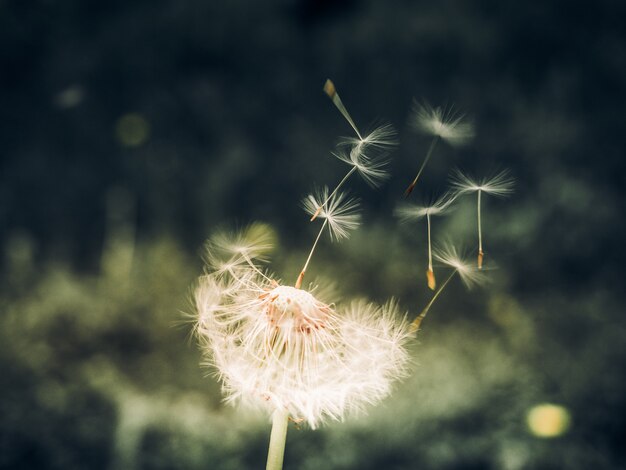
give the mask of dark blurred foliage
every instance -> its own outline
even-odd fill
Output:
[[[486,199],[484,224],[489,264],[497,263],[492,286],[467,293],[454,283],[422,327],[413,376],[370,415],[314,431],[290,429],[285,468],[553,469],[625,468],[626,323],[624,319],[624,203],[626,135],[622,117],[626,94],[626,5],[623,1],[437,1],[168,1],[0,0],[0,243],[2,247],[0,305],[0,468],[46,469],[117,468],[263,468],[269,426],[265,419],[222,406],[217,382],[203,372],[191,333],[191,286],[201,271],[202,241],[216,229],[263,219],[275,228],[281,240],[271,268],[287,281],[294,280],[315,232],[298,203],[314,185],[338,182],[346,168],[329,154],[340,136],[351,131],[320,89],[330,76],[360,127],[384,121],[399,129],[400,145],[393,155],[391,179],[376,192],[355,179],[350,186],[363,201],[365,224],[348,243],[322,246],[310,269],[318,276],[341,280],[340,292],[381,300],[394,295],[414,315],[430,295],[424,285],[424,230],[420,225],[401,226],[391,215],[428,145],[428,139],[411,131],[407,121],[413,99],[453,104],[476,118],[477,138],[465,149],[439,146],[416,191],[416,200],[445,190],[448,171],[456,165],[478,176],[509,167],[517,180],[516,194],[508,200]],[[572,419],[561,436],[545,440],[531,433],[526,423],[527,412],[544,401],[565,407]],[[474,205],[466,199],[451,216],[437,221],[435,236],[475,243]]]

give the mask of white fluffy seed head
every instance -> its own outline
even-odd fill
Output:
[[[227,401],[265,408],[270,412],[279,409],[285,410],[295,419],[304,418],[313,429],[327,419],[343,420],[348,412],[361,410],[367,405],[380,401],[390,393],[394,381],[405,375],[409,357],[406,346],[411,337],[406,320],[398,314],[398,306],[393,302],[381,307],[360,300],[349,303],[346,309],[319,300],[309,291],[279,284],[271,280],[254,265],[250,265],[219,275],[211,272],[200,278],[195,294],[198,321],[196,331],[207,359],[222,382]]]
[[[302,206],[307,213],[312,216],[314,215],[328,221],[329,231],[331,239],[338,240],[349,237],[351,232],[360,225],[359,201],[356,199],[348,197],[346,193],[337,191],[330,197],[328,187],[322,187],[303,199]]]
[[[455,169],[450,178],[450,182],[453,189],[457,194],[462,194],[480,191],[494,196],[505,197],[509,195],[513,192],[515,183],[508,170],[504,170],[491,177],[487,177],[479,179],[474,179],[462,173],[459,169]]]
[[[415,102],[413,108],[411,122],[414,127],[421,132],[439,137],[454,146],[460,146],[465,144],[474,137],[474,124],[462,113],[457,112],[453,107],[447,108],[433,107],[426,103],[419,103]]]

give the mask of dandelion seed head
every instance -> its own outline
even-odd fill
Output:
[[[465,286],[469,289],[475,286],[486,284],[488,278],[483,270],[478,269],[475,263],[467,261],[457,250],[455,246],[449,243],[447,243],[440,247],[436,247],[433,251],[433,257],[438,261],[456,270]]]
[[[303,199],[302,206],[307,213],[312,216],[318,213],[317,217],[328,220],[329,231],[331,238],[337,240],[349,237],[351,231],[357,228],[360,224],[359,204],[358,200],[348,197],[346,193],[340,192],[336,192],[330,196],[328,187],[322,187]]]
[[[466,175],[458,169],[455,169],[450,178],[450,182],[453,189],[457,194],[462,194],[480,191],[494,196],[505,197],[509,195],[513,192],[515,183],[508,170],[504,170],[491,177],[482,178],[477,180]]]
[[[358,299],[344,308],[320,301],[311,291],[278,284],[250,264],[228,273],[217,275],[212,271],[201,277],[195,292],[197,319],[196,331],[209,364],[213,366],[222,383],[227,402],[265,408],[269,413],[277,409],[287,410],[293,418],[304,418],[313,429],[328,419],[343,420],[347,413],[363,410],[366,405],[378,402],[391,393],[393,382],[405,375],[409,357],[406,347],[411,338],[406,320],[398,314],[398,306],[392,302],[381,307]]]
[[[313,329],[324,328],[329,315],[329,307],[322,303],[317,301],[314,296],[305,290],[299,289],[289,286],[279,285],[267,293],[262,295],[265,306],[265,313],[269,322],[279,328],[288,332],[295,329],[301,333],[310,333]]]
[[[456,112],[452,107],[448,109],[439,107],[433,107],[426,103],[421,104],[415,103],[413,109],[411,120],[414,127],[418,130],[425,133],[439,137],[454,146],[459,146],[465,144],[474,137],[474,124],[464,114]]]

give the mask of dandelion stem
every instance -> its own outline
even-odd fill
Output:
[[[480,188],[477,192],[478,193],[477,200],[477,214],[478,236],[479,241],[478,258],[478,268],[482,270],[483,252],[482,239],[481,216],[481,192]]]
[[[328,219],[325,219],[323,224],[314,242],[307,259],[301,272],[299,275],[295,285],[295,287],[299,289],[301,286],[306,270],[314,252],[321,236],[328,223]]]
[[[431,222],[430,213],[427,213],[427,217],[428,237],[428,267],[429,271],[433,271],[432,262],[432,256],[431,235]]]
[[[479,248],[479,252],[482,252],[482,239],[481,218],[481,190],[478,191],[477,202],[477,216],[478,228]]]
[[[352,167],[338,184],[332,192],[319,207],[312,217],[311,217],[310,221],[314,221],[319,215],[328,202],[337,192],[340,188],[347,180],[356,170],[356,167]]]
[[[409,196],[413,190],[421,174],[427,163],[431,157],[434,149],[439,139],[439,135],[435,135],[430,145],[429,149],[423,162],[415,178],[405,191],[404,196],[405,198]]]
[[[426,274],[427,276],[427,285],[431,290],[435,290],[436,286],[436,280],[433,269],[432,262],[432,255],[431,232],[431,215],[428,211],[426,215],[427,216],[428,238],[428,269]]]
[[[282,470],[283,464],[284,452],[288,427],[288,422],[289,414],[286,410],[276,409],[272,416],[272,427],[270,437],[266,470]]]
[[[414,321],[410,324],[410,332],[414,333],[418,330],[421,323],[426,316],[429,310],[446,286],[454,276],[457,272],[456,268],[449,276],[436,292],[426,306]]]

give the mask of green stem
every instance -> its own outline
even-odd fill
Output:
[[[284,451],[285,447],[288,424],[289,413],[286,410],[276,409],[272,416],[272,427],[270,437],[266,470],[282,470],[283,466]]]

